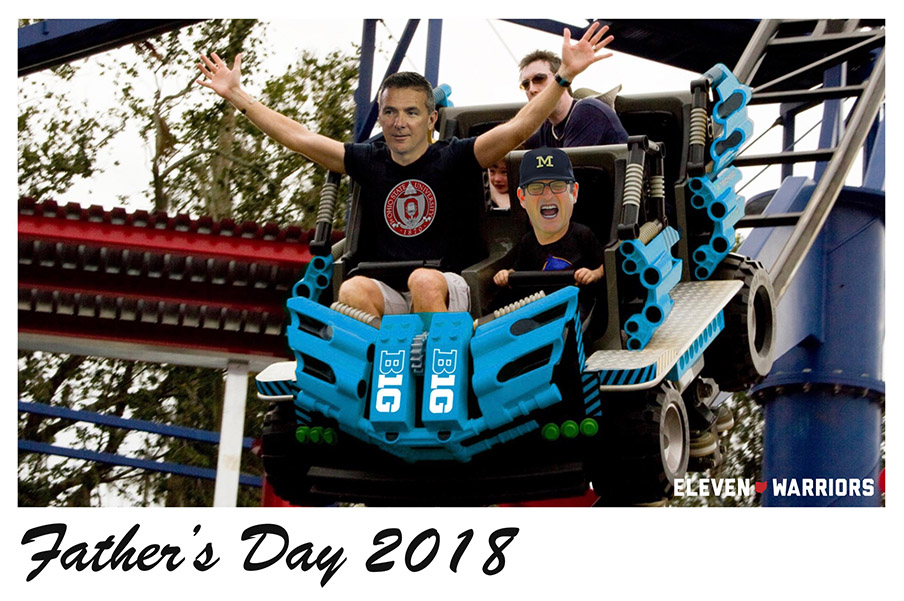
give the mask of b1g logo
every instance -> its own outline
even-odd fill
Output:
[[[384,215],[386,223],[395,234],[404,237],[414,237],[424,232],[432,223],[436,215],[437,205],[435,196],[431,188],[424,182],[412,179],[401,182],[391,190],[384,204]]]
[[[434,348],[432,371],[430,386],[431,390],[428,408],[432,414],[450,413],[454,405],[454,392],[452,388],[455,384],[455,372],[457,356],[457,350],[445,352]]]
[[[401,399],[401,392],[399,388],[403,382],[403,370],[405,362],[405,350],[392,353],[384,350],[380,354],[379,367],[378,388],[375,405],[376,411],[382,413],[393,413],[399,411]]]

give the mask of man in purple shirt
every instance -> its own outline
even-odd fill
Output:
[[[558,100],[552,112],[535,133],[524,143],[524,147],[530,149],[545,147],[561,148],[566,147],[617,144],[626,143],[628,135],[613,108],[596,98],[574,99],[569,86],[562,86],[567,88]],[[519,64],[520,74],[520,86],[530,102],[550,85],[563,84],[554,77],[562,63],[561,59],[552,52],[537,50],[525,56]]]

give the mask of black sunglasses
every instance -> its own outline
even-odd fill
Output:
[[[529,79],[523,80],[520,84],[520,89],[524,91],[528,90],[531,83],[538,85],[546,81],[549,76],[547,73],[538,73]]]
[[[539,181],[529,183],[523,187],[529,195],[538,196],[543,194],[546,187],[548,186],[553,194],[559,194],[564,193],[571,182],[560,180],[555,180],[548,183]]]

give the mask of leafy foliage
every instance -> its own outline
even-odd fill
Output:
[[[353,124],[353,88],[358,76],[355,56],[334,52],[322,58],[304,50],[285,72],[269,77],[257,69],[265,55],[266,24],[251,20],[211,20],[99,56],[19,80],[19,194],[41,200],[63,194],[78,181],[101,172],[102,156],[128,127],[135,130],[144,142],[148,159],[147,200],[155,209],[312,228],[325,172],[308,160],[275,144],[213,93],[196,84],[198,54],[213,51],[228,60],[243,51],[243,83],[248,90],[259,90],[259,100],[333,139],[351,140]],[[224,386],[223,371],[34,352],[19,354],[19,398],[23,400],[211,431],[219,431]],[[214,481],[32,453],[19,452],[19,504],[25,506],[80,506],[112,503],[129,505],[210,506],[213,500]],[[217,445],[19,413],[18,439],[206,468],[216,468]],[[90,85],[91,69],[113,82],[114,95],[98,110],[98,99],[75,101],[77,86]],[[265,409],[250,401],[246,411],[245,436],[259,437]],[[239,493],[239,506],[260,505],[260,489],[242,486]],[[260,476],[260,460],[244,451],[241,472]],[[337,211],[336,226],[342,228],[343,211]],[[253,378],[249,378],[249,399],[254,399]]]
[[[67,93],[47,94],[41,99],[35,98],[33,91],[20,89],[18,124],[18,182],[20,195],[41,198],[67,190],[76,178],[90,178],[101,170],[97,166],[97,155],[121,130],[125,116],[117,107],[108,111],[103,121],[84,114],[84,104],[80,108],[72,104]],[[54,76],[60,81],[70,80],[73,70],[67,66],[54,69]]]

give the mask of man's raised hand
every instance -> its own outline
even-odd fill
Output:
[[[587,29],[579,41],[572,43],[570,30],[566,28],[563,32],[562,66],[559,71],[560,75],[569,81],[573,80],[575,76],[582,72],[593,63],[612,56],[611,52],[596,54],[610,44],[615,37],[611,35],[604,37],[609,29],[608,25],[600,27],[599,22],[594,22]]]
[[[230,92],[240,88],[241,74],[241,64],[242,52],[236,55],[233,68],[229,69],[225,62],[215,53],[211,53],[210,59],[202,53],[201,58],[202,62],[197,65],[203,76],[197,80],[198,84],[209,88],[228,101]]]

